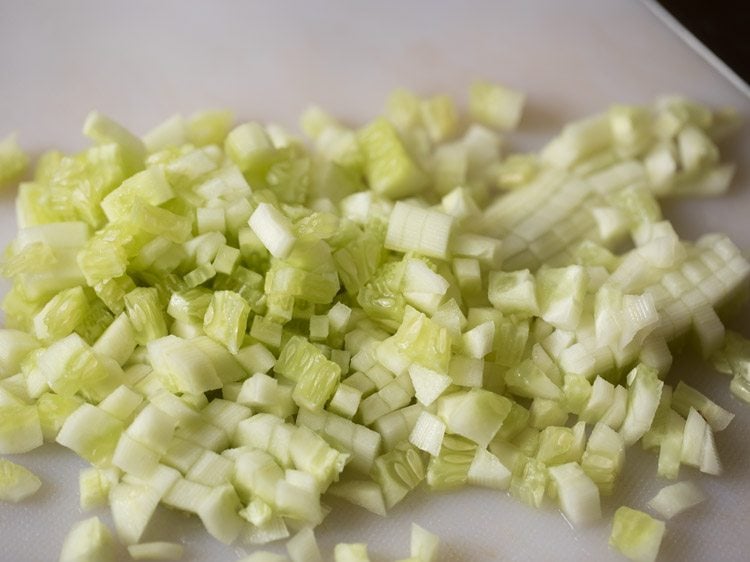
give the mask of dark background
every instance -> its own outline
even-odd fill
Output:
[[[750,84],[750,2],[739,0],[657,0],[666,9],[703,43],[737,73],[746,83]]]

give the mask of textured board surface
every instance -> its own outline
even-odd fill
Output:
[[[603,109],[613,102],[646,103],[659,94],[678,92],[713,105],[734,105],[748,118],[749,101],[638,2],[623,0],[500,2],[489,1],[277,2],[20,2],[0,2],[0,137],[18,130],[22,144],[35,154],[52,147],[74,152],[86,145],[79,131],[87,111],[96,108],[141,133],[176,112],[188,113],[206,107],[229,107],[241,118],[276,122],[295,129],[298,114],[312,101],[355,124],[376,115],[390,91],[400,85],[422,93],[450,93],[463,103],[470,81],[484,77],[528,92],[530,102],[519,133],[509,138],[510,147],[537,147],[563,123]],[[338,541],[369,542],[373,561],[407,557],[411,520],[439,534],[445,543],[440,558],[443,562],[621,560],[607,546],[610,516],[621,503],[640,508],[666,483],[655,478],[655,457],[633,447],[615,495],[603,501],[604,521],[590,529],[573,529],[555,509],[532,510],[502,493],[474,489],[439,495],[417,494],[400,505],[384,520],[337,501],[317,535],[326,553]],[[690,562],[710,560],[737,561],[750,559],[750,409],[729,396],[727,380],[693,358],[678,363],[670,381],[678,374],[738,415],[728,429],[716,436],[726,474],[716,479],[683,467],[680,477],[693,479],[708,492],[709,501],[669,522],[660,560]],[[83,463],[58,446],[47,446],[28,455],[12,458],[37,472],[45,483],[36,497],[21,506],[0,505],[0,560],[18,562],[56,560],[63,537],[73,522],[86,516],[78,508],[77,475]],[[726,231],[744,251],[750,250],[750,135],[746,126],[728,147],[727,156],[740,164],[736,183],[727,197],[704,202],[689,201],[669,204],[665,210],[685,239],[716,230]],[[197,520],[161,509],[144,538],[184,542],[186,562],[238,560],[243,550],[219,544],[203,532]],[[0,193],[0,243],[7,244],[14,236],[13,192]],[[734,324],[750,335],[747,306]]]

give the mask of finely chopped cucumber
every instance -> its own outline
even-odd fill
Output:
[[[519,125],[525,97],[507,87],[481,82],[470,89],[470,115],[480,123],[462,127],[458,109],[448,96],[422,98],[401,89],[389,99],[385,115],[359,129],[350,129],[316,106],[301,117],[308,144],[278,127],[252,122],[235,126],[226,110],[172,117],[141,138],[95,111],[83,127],[93,146],[73,156],[52,151],[39,158],[33,178],[18,186],[18,235],[5,252],[1,271],[14,282],[3,302],[6,328],[0,331],[0,453],[20,453],[56,440],[93,464],[80,478],[81,506],[111,505],[116,534],[135,557],[178,558],[181,545],[140,541],[159,503],[194,514],[217,540],[249,546],[286,538],[291,561],[322,559],[312,529],[325,518],[324,496],[330,494],[382,515],[419,486],[440,490],[472,485],[507,491],[518,500],[539,507],[549,498],[576,525],[596,524],[623,465],[627,447],[639,442],[659,455],[658,474],[675,480],[683,464],[713,475],[722,471],[714,436],[734,415],[682,381],[674,389],[663,382],[678,343],[690,339],[718,370],[733,375],[732,392],[748,402],[750,345],[741,335],[726,331],[719,317],[746,292],[750,265],[726,235],[708,234],[694,242],[683,241],[661,214],[660,197],[720,194],[728,188],[735,168],[722,161],[715,142],[733,127],[736,116],[673,96],[646,106],[618,106],[567,126],[538,153],[501,155],[501,133]],[[627,556],[649,561],[657,555],[665,524],[624,507],[616,513],[611,544]],[[95,517],[75,525],[63,548],[64,559],[103,560],[111,550],[110,531]],[[38,478],[9,462],[0,489],[5,499],[19,500],[38,489]],[[27,163],[13,136],[3,144],[0,178],[18,177]],[[409,561],[435,560],[438,538],[415,525]],[[673,513],[699,501],[699,490],[692,493],[654,498],[660,513]],[[364,544],[340,544],[333,554],[336,560],[368,560]],[[286,559],[258,551],[247,560]]]

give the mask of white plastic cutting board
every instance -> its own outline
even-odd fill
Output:
[[[0,137],[16,129],[23,145],[36,154],[54,146],[70,152],[86,146],[79,132],[86,113],[95,107],[140,133],[176,112],[188,113],[206,107],[229,107],[241,118],[272,121],[294,128],[298,114],[312,101],[354,124],[376,115],[390,91],[402,85],[421,93],[450,93],[463,102],[470,81],[484,77],[526,91],[530,97],[520,133],[510,138],[512,147],[538,146],[564,122],[603,109],[613,102],[648,102],[661,93],[680,93],[714,105],[733,105],[748,117],[749,101],[638,2],[632,0],[520,1],[238,2],[132,1],[0,2]],[[641,508],[663,483],[655,478],[655,458],[633,449],[616,495],[603,501],[605,520],[588,530],[575,530],[553,509],[533,511],[502,493],[475,489],[440,495],[417,494],[399,506],[384,520],[337,501],[317,535],[326,553],[337,542],[369,542],[373,561],[407,557],[410,522],[415,521],[442,536],[442,562],[621,560],[607,546],[611,513],[622,503]],[[720,478],[707,478],[683,467],[682,477],[695,479],[710,495],[708,502],[668,523],[662,561],[750,561],[750,409],[730,397],[727,380],[693,359],[678,367],[680,374],[738,415],[730,428],[716,436],[726,473]],[[62,539],[73,522],[84,517],[77,505],[77,472],[84,465],[62,448],[50,446],[16,459],[40,474],[45,484],[35,499],[18,506],[0,505],[0,561],[56,561]],[[741,164],[736,183],[728,197],[703,203],[685,202],[669,205],[666,212],[687,239],[712,230],[727,231],[744,250],[750,249],[750,136],[745,128],[726,153]],[[185,561],[234,561],[243,553],[239,548],[222,546],[205,534],[196,520],[164,510],[148,530],[146,539],[180,541],[186,545]],[[13,193],[0,194],[0,241],[4,246],[14,236]],[[739,322],[750,335],[747,306]]]

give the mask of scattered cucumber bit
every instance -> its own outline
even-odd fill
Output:
[[[65,538],[61,549],[60,562],[115,562],[115,555],[113,538],[110,531],[97,516],[75,523]]]
[[[664,522],[654,519],[645,513],[622,505],[615,513],[610,540],[611,545],[629,559],[639,562],[653,562],[657,556],[665,530]]]
[[[689,481],[683,481],[663,488],[648,502],[648,506],[665,519],[669,519],[698,504],[706,500],[706,495],[697,485]]]
[[[42,484],[41,480],[29,470],[22,466],[5,459],[0,459],[0,501],[11,502],[15,503],[23,500],[31,496],[36,493]]]
[[[27,168],[29,163],[29,157],[21,148],[18,144],[16,135],[10,135],[0,141],[0,187],[4,187],[19,179],[23,174]]]

